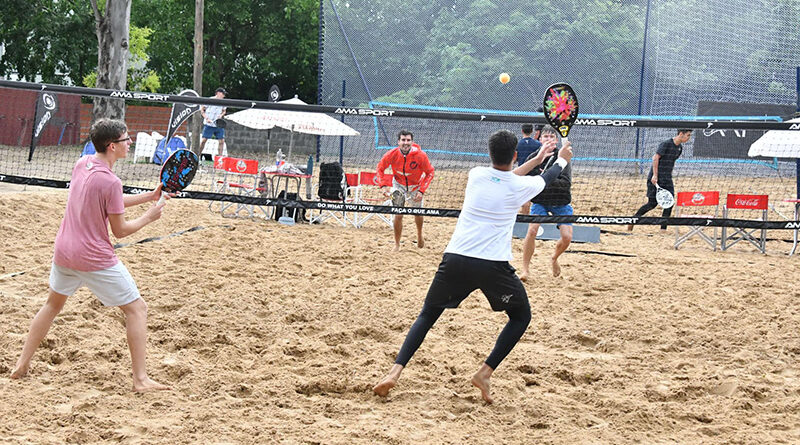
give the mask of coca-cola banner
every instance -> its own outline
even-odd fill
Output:
[[[766,132],[762,130],[749,130],[707,129],[694,131],[694,157],[748,159],[749,146]],[[789,116],[795,112],[795,107],[790,105],[700,101],[698,105],[698,116]]]
[[[168,143],[177,130],[191,115],[199,110],[199,105],[197,104],[174,103],[172,109],[169,121],[168,128],[165,139]],[[187,89],[180,92],[179,95],[184,96],[199,97],[198,93],[191,89]]]
[[[741,209],[764,210],[768,209],[768,195],[733,194],[727,194],[727,207],[730,208]]]

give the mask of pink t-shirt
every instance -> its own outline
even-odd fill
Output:
[[[107,164],[90,154],[81,158],[76,164],[72,173],[65,215],[55,240],[54,263],[59,266],[81,271],[95,271],[109,268],[117,264],[119,260],[110,241],[108,229],[108,214],[124,214],[123,190],[120,179],[112,172]]]

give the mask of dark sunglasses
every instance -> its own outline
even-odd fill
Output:
[[[115,143],[129,141],[133,140],[130,138],[132,137],[128,137],[126,138],[115,140],[110,141],[113,143]]]

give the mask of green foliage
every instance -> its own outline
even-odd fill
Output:
[[[128,79],[127,84],[129,89],[139,91],[159,92],[161,86],[159,77],[156,72],[146,67],[147,63],[150,59],[147,53],[150,42],[149,38],[153,33],[153,29],[146,27],[141,28],[133,25],[130,27],[129,50],[129,58]]]
[[[127,89],[135,91],[140,91],[159,92],[161,85],[160,80],[156,72],[145,67],[150,58],[147,53],[150,41],[149,37],[154,31],[148,27],[141,28],[132,25],[130,28],[129,45],[129,57],[127,79]],[[97,72],[93,71],[82,78],[83,85],[87,87],[95,87],[97,83]]]
[[[646,0],[409,0],[332,1],[341,17],[366,83],[375,99],[439,105],[494,104],[509,109],[532,109],[551,79],[569,82],[592,100],[582,102],[582,112],[635,112],[630,90],[638,87]],[[233,98],[267,99],[268,87],[277,83],[286,98],[296,95],[312,103],[317,98],[319,0],[205,0],[203,95],[208,96],[219,86],[224,86]],[[5,0],[0,3],[0,42],[6,51],[0,58],[0,77],[17,73],[24,80],[53,83],[95,85],[97,53],[94,17],[88,0]],[[195,2],[173,0],[132,0],[128,88],[173,93],[192,86]],[[729,36],[730,47],[718,51],[743,62],[749,77],[767,79],[798,60],[788,43],[800,40],[800,4],[795,0],[753,0],[753,9],[747,13],[727,11],[725,3],[696,0],[651,1],[652,7],[662,18],[675,20],[675,27],[705,30],[707,17],[723,17],[732,32],[752,22],[761,10],[781,9],[780,23],[763,29],[764,48],[743,52]],[[660,54],[680,55],[710,52],[698,62],[679,66],[686,78],[714,82],[711,66],[715,53],[696,41],[713,38],[674,32],[664,25],[649,38],[661,42]],[[350,96],[361,102],[366,95],[349,49],[343,44],[338,22],[330,17],[326,27],[326,67],[340,67]],[[325,86],[323,102],[338,103],[342,84]],[[767,90],[781,94],[794,87],[775,81]],[[512,79],[508,86],[496,81],[499,72],[510,72]],[[694,95],[691,86],[674,79],[673,87]],[[328,10],[332,0],[322,0]]]
[[[305,101],[315,102],[317,86],[317,44],[319,2],[314,0],[206,0],[204,22],[204,54],[203,95],[210,96],[218,86],[226,87],[231,98],[246,98],[266,100],[271,84],[278,84],[285,99],[296,94]],[[151,27],[154,31],[151,40],[149,66],[158,73],[162,83],[162,92],[176,93],[183,89],[192,87],[194,18],[194,3],[171,0],[133,0],[132,24]]]
[[[640,60],[643,10],[634,5],[621,8],[617,0],[540,0],[534,3],[523,0],[482,0],[431,2],[424,0],[395,1],[391,0],[375,0],[370,2],[336,2],[338,14],[343,18],[373,97],[410,97],[409,102],[446,106],[496,106],[500,102],[503,108],[529,110],[540,100],[548,79],[556,78],[576,84],[582,91],[595,90],[606,99],[605,106],[630,109],[633,104],[604,94],[599,90],[628,87],[632,77],[638,78],[638,67],[627,66],[623,60]],[[325,57],[333,57],[332,65],[346,67],[354,65],[346,47],[329,48]],[[342,38],[337,23],[326,23],[326,30],[331,36],[325,45],[333,45]],[[575,65],[593,67],[592,76],[576,77]],[[508,72],[513,77],[509,86],[496,81],[500,72]],[[340,91],[325,91],[327,101],[334,102]],[[357,76],[348,80],[348,87],[357,88],[361,81]],[[362,41],[374,37],[387,42],[386,46]],[[575,41],[590,42],[590,46],[576,47],[569,43]],[[401,91],[391,90],[399,86],[405,89]]]
[[[161,84],[160,92],[167,93],[177,93],[181,90],[192,86],[194,8],[194,2],[167,0],[133,0],[131,10],[131,25],[150,28],[153,32],[149,39],[149,55],[148,66],[158,74]]]
[[[306,101],[315,102],[317,87],[318,22],[319,2],[315,0],[206,0],[204,27],[204,93],[209,96],[217,86],[225,86],[231,96],[266,100],[269,88],[273,83],[279,86],[285,98],[296,94]],[[0,42],[6,49],[0,60],[0,77],[16,73],[24,80],[35,81],[39,75],[47,83],[96,85],[97,43],[94,20],[89,0],[5,0],[0,3]],[[171,0],[132,0],[128,89],[174,93],[192,87],[194,15],[194,2]],[[97,5],[103,10],[106,2],[101,0]]]
[[[5,53],[0,58],[0,76],[18,75],[21,80],[36,81],[40,76],[42,82],[58,84],[78,84],[97,65],[97,41],[94,29],[94,19],[89,2],[81,0],[4,0],[0,4],[0,44],[4,45]]]

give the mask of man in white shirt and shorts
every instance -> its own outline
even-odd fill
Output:
[[[570,143],[565,143],[554,165],[539,176],[524,176],[553,152],[556,146],[554,142],[546,143],[537,155],[515,169],[517,137],[509,130],[500,130],[489,137],[489,152],[492,162],[492,167],[475,167],[469,173],[462,209],[454,232],[429,289],[421,312],[409,331],[391,370],[373,389],[374,394],[385,397],[396,384],[404,367],[422,343],[427,333],[446,308],[456,308],[474,289],[481,289],[494,311],[505,311],[509,318],[492,351],[478,371],[472,376],[471,383],[479,389],[485,402],[492,403],[489,381],[494,370],[513,348],[524,333],[531,319],[530,308],[525,288],[508,261],[512,259],[511,241],[513,229],[520,206],[542,191],[550,183],[556,179],[572,158]]]
[[[202,136],[200,146],[200,154],[204,150],[207,140],[211,138],[219,140],[218,149],[218,155],[222,157],[223,153],[225,134],[225,128],[218,125],[217,121],[223,118],[226,113],[226,107],[220,106],[209,105],[200,107],[200,111],[203,117],[204,127],[203,125]],[[211,98],[222,99],[226,97],[228,92],[223,88],[217,88],[215,95]]]

